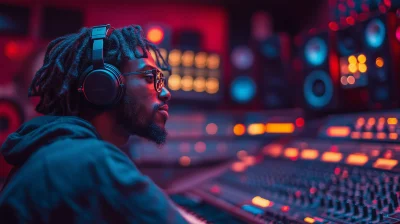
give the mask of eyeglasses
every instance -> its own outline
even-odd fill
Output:
[[[123,76],[134,75],[139,75],[143,74],[147,75],[152,74],[153,76],[154,83],[154,87],[157,93],[160,93],[165,85],[165,79],[164,75],[160,70],[156,69],[152,69],[152,70],[139,71],[135,72],[131,72],[123,74],[122,74]]]

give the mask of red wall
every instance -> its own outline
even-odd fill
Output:
[[[5,49],[5,44],[10,40],[19,40],[20,42],[41,41],[34,38],[35,32],[40,25],[38,22],[40,18],[40,8],[45,4],[61,7],[76,8],[82,9],[85,14],[85,26],[91,26],[105,23],[109,23],[116,28],[131,24],[137,24],[143,26],[150,23],[163,23],[169,26],[172,30],[172,32],[187,28],[196,29],[202,33],[203,41],[203,49],[207,51],[213,51],[222,54],[226,59],[227,49],[227,31],[228,27],[227,22],[227,16],[224,9],[217,7],[203,6],[199,5],[171,4],[149,4],[128,3],[125,1],[117,3],[122,0],[114,0],[115,4],[107,3],[95,3],[92,1],[86,4],[80,4],[80,1],[73,0],[68,3],[56,0],[49,3],[44,0],[38,0],[35,4],[25,0],[0,0],[0,3],[4,2],[21,5],[31,6],[34,12],[32,17],[31,26],[31,37],[24,38],[0,37],[0,64],[2,67],[2,73],[0,76],[0,85],[11,81],[13,73],[22,66],[19,60],[10,60],[4,55]]]
[[[149,4],[126,3],[117,3],[123,0],[114,0],[113,4],[109,3],[104,3],[104,0],[99,0],[95,2],[91,0],[85,5],[81,3],[84,1],[72,0],[68,2],[61,0],[54,0],[50,1],[42,0],[37,0],[33,3],[28,0],[0,0],[0,3],[7,3],[23,5],[32,7],[33,11],[32,19],[30,22],[30,36],[24,38],[8,37],[0,36],[0,65],[2,69],[0,76],[0,95],[2,95],[1,86],[12,81],[13,74],[26,65],[22,64],[23,58],[22,56],[11,59],[5,55],[6,45],[12,41],[16,41],[18,47],[14,48],[18,52],[26,55],[37,46],[43,46],[43,40],[37,39],[37,32],[40,26],[40,10],[44,4],[62,7],[81,8],[85,14],[85,26],[91,26],[101,24],[108,23],[117,28],[131,24],[137,24],[143,26],[149,23],[162,23],[168,25],[172,30],[172,32],[187,28],[200,30],[203,38],[203,50],[216,52],[222,54],[223,58],[227,58],[227,31],[228,27],[227,22],[227,17],[225,12],[222,8],[195,5]],[[5,176],[11,167],[5,164],[4,160],[0,157],[0,178]]]

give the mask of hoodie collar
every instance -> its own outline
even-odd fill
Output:
[[[95,128],[87,121],[78,117],[72,116],[40,116],[25,123],[14,133],[10,134],[0,149],[0,152],[8,163],[14,166],[22,165],[32,154],[42,147],[60,139],[87,139],[92,138],[101,139]]]

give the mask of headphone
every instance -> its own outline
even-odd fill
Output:
[[[103,107],[108,107],[114,105],[120,101],[125,92],[124,78],[122,76],[120,71],[114,66],[110,64],[104,63],[103,53],[104,41],[109,35],[107,35],[110,27],[108,23],[107,25],[93,26],[91,33],[91,41],[93,41],[92,54],[92,64],[80,77],[77,91],[82,94],[86,100],[94,106]]]

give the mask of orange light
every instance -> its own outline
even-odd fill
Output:
[[[269,144],[271,145],[266,145],[263,149],[263,153],[266,155],[268,155],[272,157],[279,157],[281,155],[282,151],[282,145],[278,144]]]
[[[175,49],[171,51],[170,51],[168,59],[169,64],[172,66],[179,66],[181,63],[181,54],[182,54],[180,50]]]
[[[186,156],[182,156],[181,158],[180,156],[179,162],[181,166],[189,166],[191,161],[190,157]]]
[[[193,87],[194,87],[193,89],[197,92],[204,92],[206,87],[206,81],[204,77],[197,77],[193,82]]]
[[[379,57],[376,59],[376,66],[380,68],[384,66],[384,62],[383,58]]]
[[[206,126],[206,130],[207,134],[211,135],[215,135],[216,134],[218,130],[218,126],[214,123],[210,123]]]
[[[376,157],[379,156],[380,151],[376,149],[372,149],[374,150],[371,150],[370,154],[372,157]]]
[[[372,149],[374,150],[371,150],[370,155],[373,157],[377,157],[380,153],[380,151],[376,149]]]
[[[198,68],[205,68],[207,60],[207,54],[204,52],[200,52],[196,54],[195,59],[195,66]]]
[[[398,123],[398,119],[396,118],[388,118],[387,121],[388,124],[391,125],[396,125]]]
[[[185,51],[182,55],[182,65],[186,67],[188,67],[193,66],[194,62],[194,59],[195,55],[193,51]]]
[[[175,91],[180,89],[181,87],[181,77],[177,74],[171,74],[173,75],[169,76],[168,81],[168,86],[170,89]]]
[[[380,139],[386,139],[387,136],[386,133],[382,132],[378,132],[376,135],[377,138]]]
[[[351,138],[354,139],[359,139],[361,136],[360,132],[352,132],[351,134]]]
[[[348,70],[352,73],[358,72],[357,71],[357,65],[352,63],[353,64],[349,64],[348,66]]]
[[[163,40],[164,36],[164,32],[161,28],[157,27],[154,27],[149,30],[147,34],[147,39],[156,44],[158,44]]]
[[[244,162],[238,161],[239,162],[234,162],[231,167],[232,171],[237,172],[242,172],[246,170],[247,166]]]
[[[286,148],[284,153],[285,157],[292,158],[297,157],[299,153],[297,148]]]
[[[315,221],[316,220],[310,217],[305,217],[304,220],[306,223],[313,224]]]
[[[376,168],[390,170],[395,166],[399,163],[397,162],[399,161],[390,159],[379,158],[373,165],[374,168]]]
[[[356,64],[357,62],[357,58],[353,55],[352,55],[348,57],[348,60],[349,64]]]
[[[398,138],[398,134],[396,133],[390,133],[389,136],[390,139],[395,140]]]
[[[346,162],[348,164],[361,166],[368,162],[369,159],[367,155],[361,154],[351,154],[347,157]]]
[[[287,133],[293,133],[295,129],[294,124],[292,123],[267,123],[265,126],[265,132],[268,133],[282,133],[280,134]]]
[[[301,154],[301,158],[307,160],[313,160],[317,158],[319,154],[318,150],[312,149],[306,149],[302,150]]]
[[[214,94],[218,92],[219,90],[219,80],[217,78],[209,77],[206,81],[206,92],[210,94]]]
[[[337,162],[341,161],[343,156],[342,153],[332,152],[325,152],[322,156],[322,161],[329,162]]]
[[[365,139],[372,139],[373,137],[373,133],[371,132],[363,132],[362,134],[362,138]]]
[[[241,160],[248,166],[252,166],[256,164],[256,157],[252,156],[246,156]]]
[[[260,123],[253,123],[255,124],[250,124],[248,127],[247,131],[249,135],[259,135],[264,134],[264,124]]]
[[[211,54],[207,59],[207,67],[210,69],[218,69],[220,66],[220,59],[219,55],[215,54]]]
[[[187,91],[191,91],[193,88],[193,77],[191,76],[190,76],[187,75],[183,76],[180,83],[181,87],[182,90]]]
[[[367,123],[369,126],[373,126],[376,122],[376,119],[371,117],[371,118],[368,119]]]
[[[358,69],[361,73],[365,73],[367,71],[367,67],[366,64],[358,64]]]
[[[240,136],[244,134],[246,130],[245,131],[245,126],[242,124],[237,124],[233,127],[233,131],[235,135]]]
[[[357,125],[361,126],[365,124],[365,119],[362,117],[361,117],[357,119]]]
[[[366,61],[366,56],[364,54],[360,54],[357,58],[359,63],[364,64]]]
[[[327,135],[331,137],[347,137],[350,133],[350,128],[346,126],[332,126],[327,129]]]
[[[257,196],[253,198],[252,201],[253,204],[260,207],[268,207],[272,205],[271,201],[268,200],[259,196]]]

